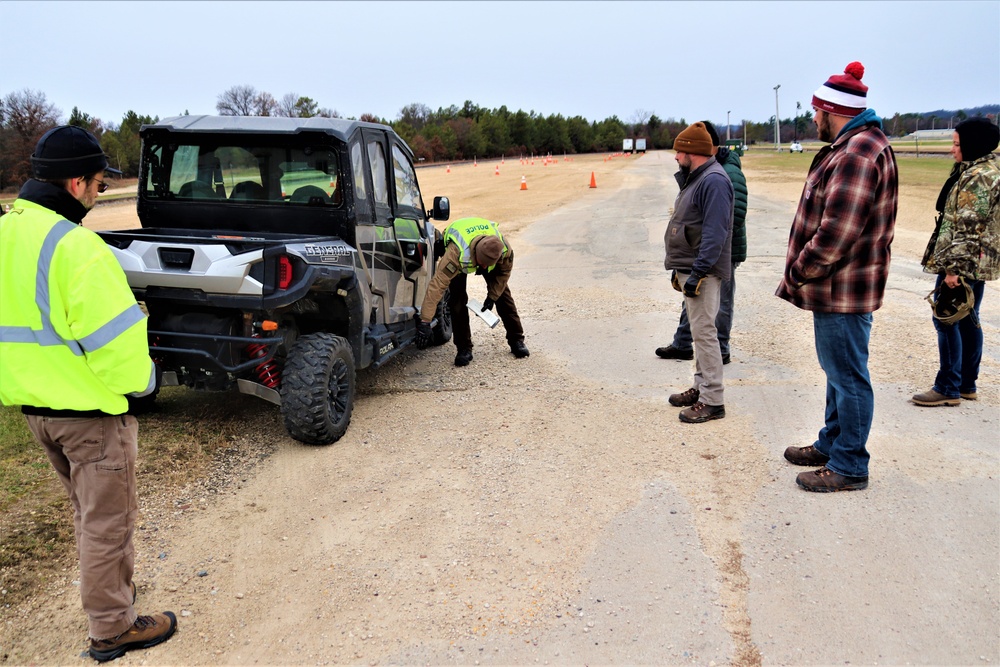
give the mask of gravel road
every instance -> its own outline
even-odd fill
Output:
[[[906,401],[932,381],[937,347],[924,296],[930,283],[911,252],[894,255],[886,306],[875,315],[871,368],[877,392],[870,488],[860,493],[808,494],[794,486],[795,468],[780,458],[785,446],[811,444],[823,418],[824,380],[812,347],[811,317],[774,297],[794,206],[787,197],[750,182],[750,258],[739,270],[732,364],[726,366],[726,419],[701,425],[683,425],[665,397],[690,385],[693,362],[660,361],[652,351],[670,340],[681,304],[662,267],[662,236],[676,191],[672,153],[654,152],[628,163],[620,187],[592,189],[512,236],[518,259],[511,285],[524,321],[531,358],[514,360],[502,335],[474,320],[475,360],[468,368],[454,368],[452,345],[404,356],[376,372],[362,373],[351,429],[333,447],[306,447],[284,437],[275,409],[256,410],[234,445],[233,484],[214,486],[209,479],[178,498],[143,497],[143,524],[137,538],[140,609],[173,609],[180,619],[177,636],[156,649],[128,654],[119,663],[148,665],[335,664],[997,664],[1000,660],[1000,441],[1000,309],[996,284],[988,284],[983,317],[986,339],[980,399],[957,408],[920,409]],[[78,664],[86,629],[75,588],[69,583],[4,629],[19,663]]]

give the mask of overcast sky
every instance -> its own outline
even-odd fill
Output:
[[[72,107],[117,125],[127,110],[150,116],[215,113],[218,95],[232,86],[248,84],[279,99],[288,92],[304,95],[348,118],[370,113],[394,121],[402,107],[417,102],[433,110],[470,101],[480,106],[602,120],[613,115],[632,123],[640,112],[690,122],[701,119],[764,122],[774,115],[776,84],[781,118],[793,117],[797,101],[807,110],[814,90],[854,59],[864,63],[869,105],[881,115],[964,108],[1000,102],[1000,0],[977,2],[315,2],[228,1],[224,2],[28,2],[0,0],[0,96],[27,88],[43,92],[67,120]]]

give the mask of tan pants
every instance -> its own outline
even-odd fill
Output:
[[[134,564],[133,533],[138,509],[136,488],[137,420],[127,415],[99,418],[60,418],[26,415],[28,426],[45,451],[68,494],[73,507],[78,556],[80,564],[80,590],[82,605],[89,618],[89,634],[92,639],[116,638],[135,622],[137,615],[133,608],[131,586]]]
[[[707,275],[701,284],[699,296],[693,298],[685,297],[684,302],[690,325],[694,346],[695,366],[696,370],[692,386],[700,392],[699,401],[710,406],[719,406],[724,405],[723,369],[722,356],[715,323],[721,300],[721,279],[713,275]],[[683,286],[689,274],[678,271],[678,279]]]

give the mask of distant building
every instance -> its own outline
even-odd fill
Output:
[[[948,139],[952,137],[954,131],[951,129],[945,128],[943,129],[936,129],[920,130],[910,133],[905,137],[913,139]]]

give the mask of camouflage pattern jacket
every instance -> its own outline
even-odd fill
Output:
[[[959,173],[957,182],[949,192],[944,210],[939,217],[922,262],[925,272],[936,274],[946,272],[976,280],[995,280],[1000,278],[1000,163],[996,154],[991,153],[974,161],[959,163],[956,167]]]

